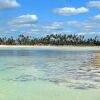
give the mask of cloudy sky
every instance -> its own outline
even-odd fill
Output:
[[[100,0],[0,0],[0,35],[3,36],[16,36],[20,34],[30,35],[37,36],[42,36],[47,34],[56,33],[67,33],[65,34],[73,33],[71,34],[75,33],[83,35],[90,36],[100,35]]]

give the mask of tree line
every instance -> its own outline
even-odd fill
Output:
[[[52,35],[47,35],[43,37],[38,38],[34,38],[33,36],[33,38],[28,36],[22,35],[20,35],[15,39],[12,37],[9,38],[5,37],[0,38],[0,45],[85,45],[89,46],[87,45],[94,46],[100,46],[100,38],[99,40],[97,36],[96,36],[93,38],[87,38],[87,40],[84,36],[80,35],[75,35],[77,34],[72,35],[71,33],[70,35],[62,34],[64,35],[60,34],[50,34]]]

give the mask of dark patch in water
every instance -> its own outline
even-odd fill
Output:
[[[23,75],[18,77],[14,80],[19,81],[23,81],[21,82],[28,81],[35,81],[36,80],[35,77],[34,77],[31,75]]]
[[[1,71],[10,70],[16,68],[14,67],[7,67],[0,70]]]

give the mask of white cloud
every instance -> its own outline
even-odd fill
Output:
[[[1,28],[0,29],[2,29],[4,30],[0,30],[2,32],[0,33],[3,33],[7,31],[9,33],[17,32],[20,33],[41,33],[43,34],[55,32],[60,33],[62,33],[67,30],[71,30],[73,33],[77,33],[78,35],[78,33],[82,34],[86,33],[88,35],[90,33],[95,32],[95,34],[99,34],[100,32],[100,22],[98,21],[100,16],[100,15],[95,15],[97,16],[92,17],[92,19],[83,20],[84,21],[68,21],[64,22],[58,21],[57,23],[57,21],[49,23],[42,24],[36,23],[38,20],[37,16],[33,17],[34,15],[23,15],[18,17],[17,17],[14,19],[10,21],[9,20],[9,24],[7,24],[4,26],[5,25],[1,26]],[[65,33],[69,33],[71,32],[67,32]],[[92,20],[95,19],[97,20]]]
[[[42,28],[49,30],[63,30],[64,26],[63,24],[65,23],[62,22],[54,22],[47,25],[44,25]]]
[[[87,3],[87,6],[92,7],[100,8],[100,1],[91,1]]]
[[[36,32],[38,28],[37,23],[38,19],[37,15],[26,14],[28,15],[24,15],[20,16],[8,21],[7,23],[6,21],[4,26],[3,24],[0,28],[1,29],[2,29],[0,32],[3,33],[10,33],[15,32],[20,33],[25,32],[26,33],[30,33],[32,29],[32,33],[34,29],[34,32]]]
[[[73,27],[71,26],[75,27],[79,27],[80,25],[81,24],[77,21],[68,21],[64,24],[67,26],[70,26]]]
[[[80,32],[76,34],[81,35],[88,36],[86,35],[91,36],[98,36],[99,37],[100,36],[100,32],[90,31],[92,32]]]
[[[0,9],[4,9],[11,8],[19,7],[21,5],[15,0],[0,0]]]
[[[37,15],[33,15],[27,14],[28,15],[24,15],[17,17],[11,21],[10,20],[9,24],[14,25],[18,25],[21,24],[19,25],[23,24],[21,25],[29,24],[27,25],[31,24],[35,24],[38,20],[38,19]]]
[[[66,30],[71,29],[72,29],[74,33],[75,31],[79,32],[77,31],[82,32],[87,32],[96,31],[100,31],[99,28],[100,30],[100,23],[97,22],[92,20],[86,20],[82,22],[76,21],[72,21],[60,22],[56,22],[50,23],[46,25],[42,25],[42,28],[41,29],[52,31],[53,30],[62,31],[68,29]]]
[[[81,14],[89,12],[89,9],[84,7],[77,8],[71,7],[65,7],[63,8],[58,8],[54,9],[54,12],[61,15],[68,16],[74,15]]]
[[[95,20],[99,20],[100,22],[100,15],[97,15],[92,18]]]

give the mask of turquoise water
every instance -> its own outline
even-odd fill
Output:
[[[100,100],[100,65],[99,67],[100,61],[100,49],[96,50],[95,49],[83,50],[81,49],[77,50],[65,49],[61,49],[53,48],[55,49],[39,48],[0,48],[0,100],[81,100]]]

